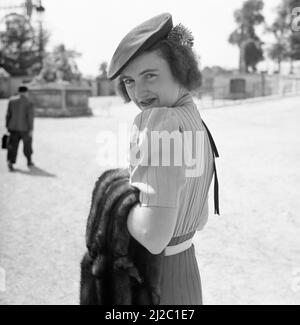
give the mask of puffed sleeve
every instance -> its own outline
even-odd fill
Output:
[[[130,183],[134,186],[140,189],[140,198],[141,206],[151,207],[151,206],[177,208],[180,194],[186,179],[185,174],[185,169],[181,160],[183,149],[183,139],[178,118],[172,108],[165,108],[160,107],[147,110],[138,115],[134,122],[131,137],[130,164]]]

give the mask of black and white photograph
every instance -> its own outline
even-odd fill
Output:
[[[98,305],[109,310],[101,316],[106,319],[132,320],[195,319],[199,306],[214,305],[300,305],[300,0],[188,0],[111,0],[0,0],[0,305]],[[151,313],[119,311],[119,306],[142,306]]]

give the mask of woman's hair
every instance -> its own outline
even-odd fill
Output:
[[[187,45],[183,45],[170,39],[163,39],[158,42],[154,45],[148,49],[143,52],[146,53],[157,51],[162,58],[166,60],[170,68],[172,74],[175,80],[182,86],[191,91],[198,89],[201,85],[202,79],[201,74],[199,70],[198,63],[195,55],[191,46]],[[116,88],[118,94],[123,98],[126,103],[131,101],[127,92],[124,84],[120,78],[118,78]]]

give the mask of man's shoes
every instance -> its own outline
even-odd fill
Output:
[[[30,160],[27,164],[28,167],[34,167],[35,166],[33,162],[31,161]]]
[[[10,172],[16,171],[15,170],[12,163],[10,162],[8,162],[8,168]]]

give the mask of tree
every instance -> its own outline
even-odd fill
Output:
[[[278,66],[278,71],[280,74],[281,70],[281,64],[282,62],[287,60],[289,56],[289,54],[286,42],[283,40],[284,41],[279,41],[273,44],[272,45],[268,50],[268,54],[271,59],[277,62]]]
[[[300,60],[300,34],[296,33],[293,33],[291,37],[291,58],[294,60]]]
[[[299,33],[293,32],[291,27],[292,21],[292,10],[297,7],[300,7],[300,0],[282,0],[281,4],[277,8],[277,16],[273,23],[267,30],[273,33],[276,41],[272,45],[269,51],[269,56],[274,60],[278,61],[278,69],[280,73],[280,66],[282,61],[290,60],[290,73],[293,73],[293,60],[300,60],[300,38]]]
[[[288,2],[284,0],[281,5],[277,6],[277,16],[271,26],[267,26],[267,31],[272,33],[275,38],[275,43],[272,44],[268,51],[269,56],[272,60],[277,61],[278,65],[278,71],[280,74],[281,68],[281,63],[289,58],[291,53],[291,48],[289,40],[291,36],[290,19],[290,13],[288,9],[287,3]]]
[[[49,38],[49,34],[45,30],[41,39],[40,34],[35,31],[28,19],[21,15],[17,14],[10,14],[5,17],[5,30],[0,33],[0,65],[13,76],[30,74],[35,71],[39,71],[42,67],[41,63],[44,52],[41,52],[39,47],[42,42],[43,45],[43,50]]]
[[[255,30],[255,26],[259,25],[264,22],[264,17],[261,13],[264,5],[262,0],[249,0],[243,3],[242,9],[235,10],[234,15],[235,20],[238,26],[231,34],[229,37],[229,42],[234,45],[238,45],[240,52],[240,58],[239,67],[240,71],[244,71],[248,72],[248,68],[251,67],[255,72],[257,63],[263,59],[262,42],[256,34]],[[251,54],[254,55],[251,59]]]
[[[291,48],[291,60],[300,60],[300,32],[293,32],[290,38]],[[292,12],[293,8],[300,7],[300,0],[289,0],[289,8]]]

